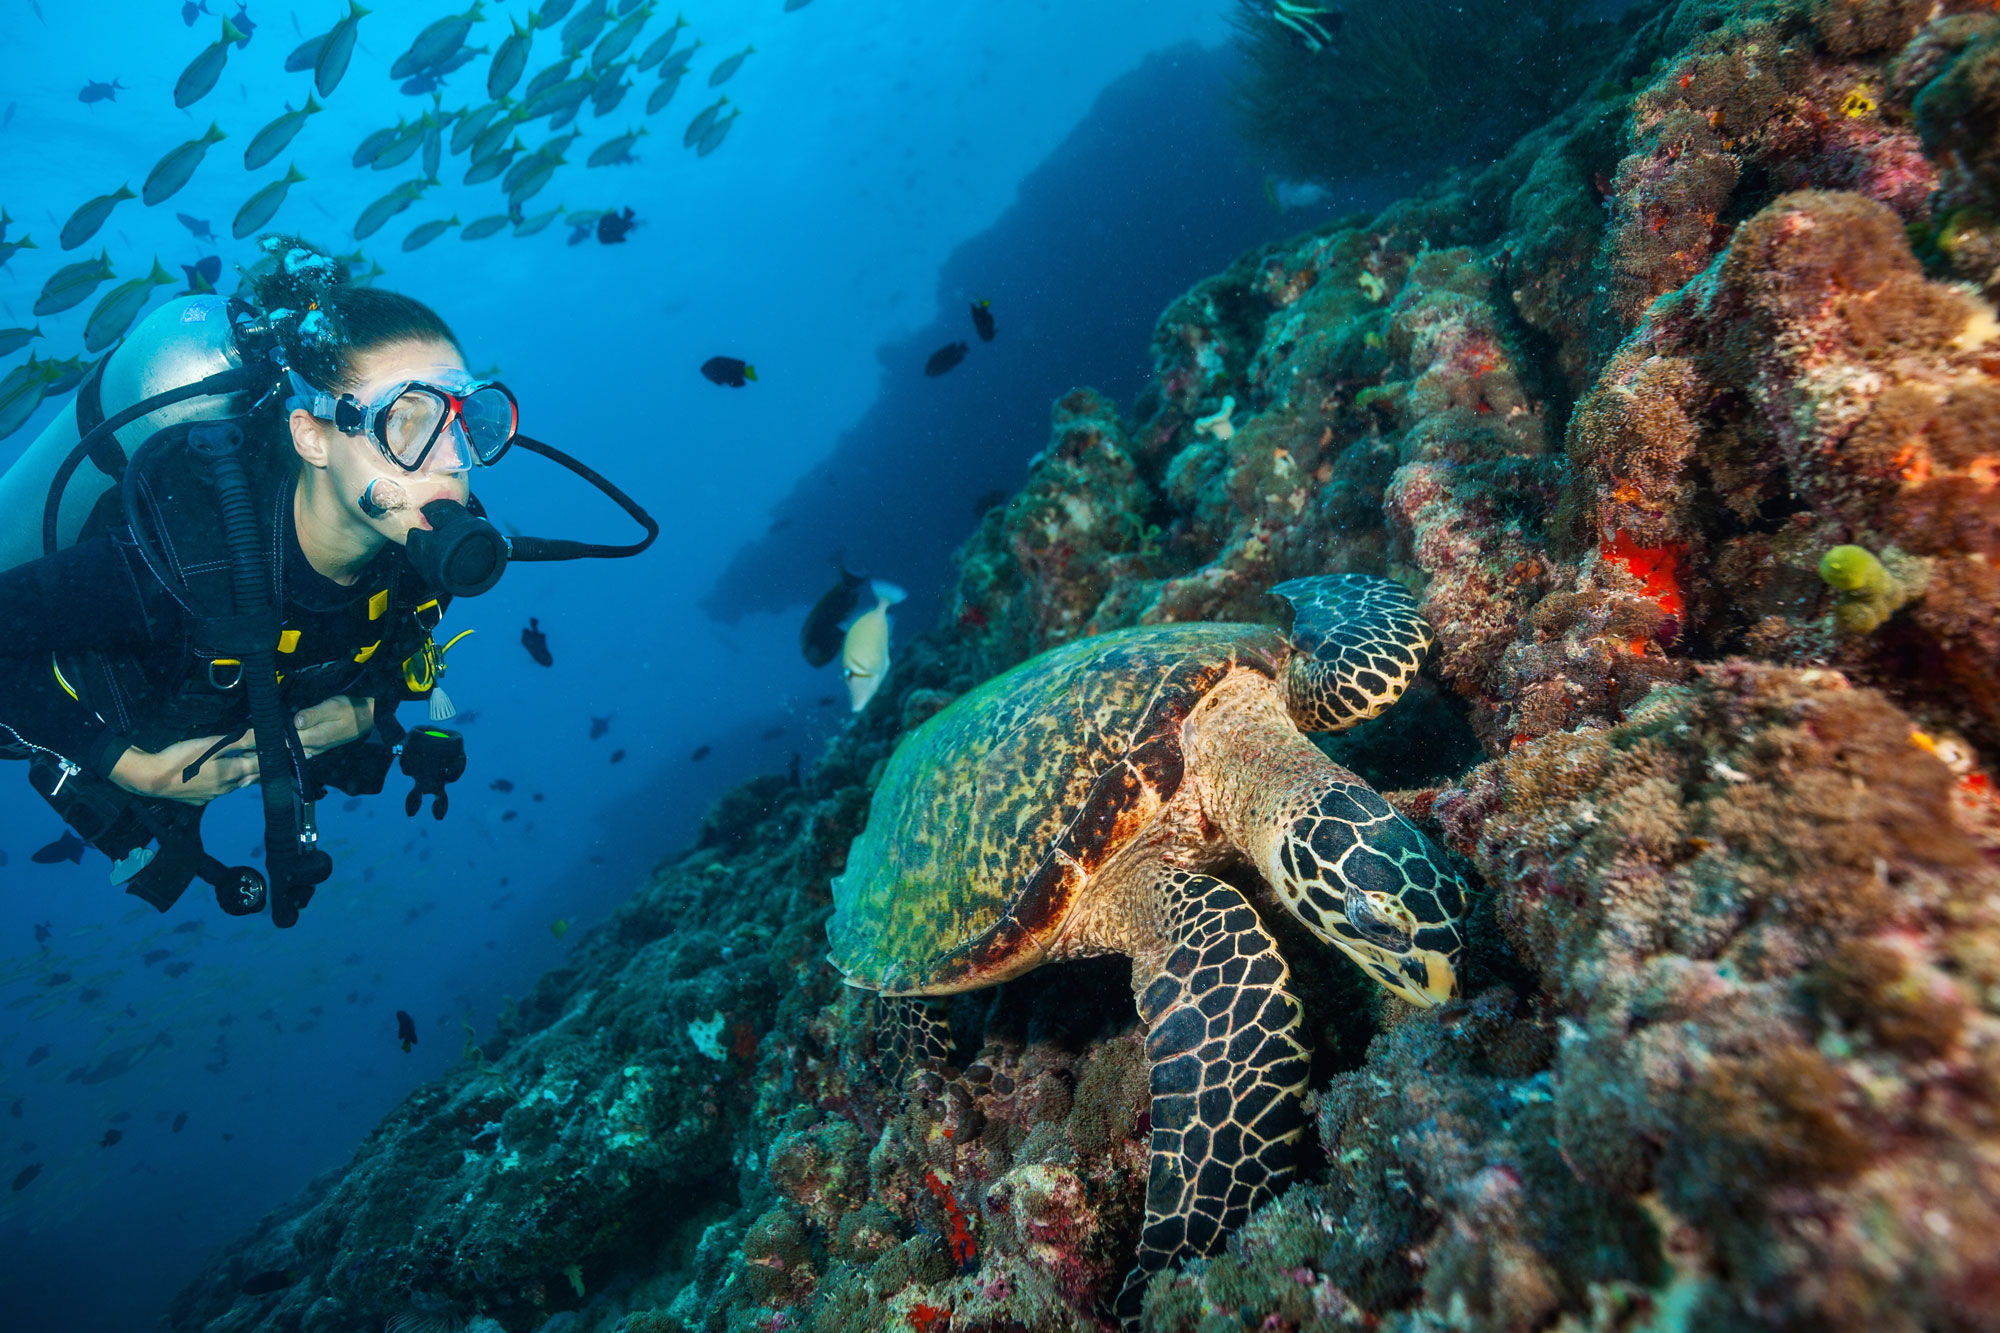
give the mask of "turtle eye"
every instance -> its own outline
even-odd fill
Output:
[[[1366,891],[1350,885],[1345,896],[1344,912],[1351,926],[1366,941],[1391,950],[1404,951],[1410,949],[1416,924],[1408,909],[1393,896],[1379,891]]]

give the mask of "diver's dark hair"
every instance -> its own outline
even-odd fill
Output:
[[[431,307],[407,295],[355,283],[346,262],[293,235],[269,234],[259,240],[266,257],[244,276],[254,301],[269,324],[288,365],[317,388],[338,394],[358,387],[354,357],[378,347],[405,341],[440,341],[464,353],[451,329]]]

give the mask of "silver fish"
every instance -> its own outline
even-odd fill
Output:
[[[38,325],[33,327],[19,327],[0,330],[0,356],[10,355],[33,340],[44,336]]]
[[[530,54],[534,20],[531,14],[529,27],[524,27],[510,16],[511,34],[502,42],[489,67],[487,89],[489,96],[496,99],[504,97],[520,79]]]
[[[493,179],[509,168],[524,147],[517,138],[511,148],[501,149],[486,157],[476,160],[464,175],[464,184],[477,185]]]
[[[708,78],[708,86],[717,87],[729,80],[738,70],[748,55],[755,53],[755,46],[748,46],[744,51],[727,58],[715,67]]]
[[[350,63],[358,32],[358,21],[370,12],[354,0],[349,0],[350,12],[329,32],[314,65],[315,86],[322,100],[329,97],[343,77]]]
[[[725,94],[695,116],[684,133],[683,140],[684,147],[694,147],[707,132],[729,100]]]
[[[629,164],[637,160],[631,156],[631,150],[638,139],[650,132],[643,126],[636,131],[629,131],[600,145],[589,154],[586,165],[592,167]]]
[[[565,163],[566,159],[558,157],[550,159],[541,159],[532,171],[523,178],[520,183],[507,192],[510,211],[518,211],[521,204],[545,188],[557,168]]]
[[[685,70],[681,70],[657,84],[647,100],[646,111],[648,115],[656,114],[672,101],[685,75]]]
[[[407,121],[400,119],[395,126],[378,129],[365,138],[351,156],[351,164],[357,168],[369,165],[391,144],[397,142],[409,127]]]
[[[511,116],[497,122],[486,129],[472,142],[470,153],[471,160],[476,163],[487,159],[504,148],[509,138],[516,131],[517,123]]]
[[[601,118],[613,111],[633,85],[622,81],[624,71],[629,67],[629,62],[603,70],[591,94],[594,116]]]
[[[609,16],[605,0],[591,0],[570,19],[562,31],[562,43],[566,55],[574,56],[592,44],[608,20]]]
[[[515,237],[526,237],[536,234],[545,229],[559,217],[563,215],[564,210],[560,205],[546,212],[528,217],[515,224],[514,233]]]
[[[366,239],[390,219],[413,205],[432,181],[427,179],[402,183],[368,206],[358,218],[353,231],[354,238],[358,240]]]
[[[118,203],[137,197],[127,186],[122,185],[116,192],[96,197],[78,208],[65,223],[59,235],[62,250],[74,249],[95,235]]]
[[[48,377],[44,392],[52,396],[68,393],[76,387],[95,365],[95,361],[87,361],[78,354],[62,360],[44,363]]]
[[[592,52],[591,67],[600,71],[608,67],[628,50],[650,18],[652,11],[649,7],[623,19],[607,33]]]
[[[522,95],[523,103],[531,101],[548,89],[561,83],[569,77],[569,72],[574,63],[574,56],[550,65],[537,73],[530,81]]]
[[[229,49],[244,39],[245,34],[228,18],[224,18],[222,39],[206,48],[189,63],[178,78],[174,91],[174,103],[177,108],[186,108],[212,91],[224,68]]]
[[[48,369],[50,363],[39,361],[31,355],[27,361],[0,379],[0,439],[12,435],[33,415],[47,395]]]
[[[171,150],[160,159],[149,173],[142,187],[141,197],[147,207],[155,206],[183,188],[203,160],[210,145],[227,137],[214,122],[201,137],[186,142]]]
[[[506,227],[515,220],[512,216],[502,213],[477,219],[463,227],[460,234],[462,241],[474,241],[488,238]]]
[[[247,170],[258,170],[272,161],[286,148],[303,127],[307,118],[324,109],[309,93],[305,107],[300,110],[288,110],[259,130],[245,150],[244,165]]]
[[[421,31],[408,50],[392,64],[389,76],[394,79],[403,79],[424,70],[442,65],[456,55],[464,44],[472,26],[484,15],[481,0],[475,0],[472,8],[462,15],[454,15],[434,21]]]
[[[678,14],[675,21],[667,31],[650,43],[638,59],[637,66],[642,71],[651,69],[665,59],[670,52],[678,35],[686,25],[684,17]]]
[[[283,67],[285,72],[292,73],[303,72],[314,68],[331,33],[330,31],[305,40],[288,54]]]
[[[370,165],[374,170],[381,170],[400,165],[413,157],[422,145],[424,136],[430,127],[431,117],[427,111],[419,120],[408,127],[373,159]]]
[[[82,302],[102,283],[115,276],[106,249],[96,260],[77,261],[60,269],[47,280],[31,310],[36,317],[63,312]]]
[[[283,204],[292,185],[307,178],[292,163],[283,178],[261,188],[239,209],[232,224],[232,237],[244,239],[262,228]]]
[[[594,90],[595,80],[586,75],[554,85],[529,101],[523,112],[524,119],[535,119],[542,116],[553,115],[578,107]]]
[[[155,258],[150,275],[122,283],[101,299],[87,320],[84,333],[84,344],[87,351],[95,353],[103,350],[121,338],[147,304],[154,287],[173,283],[171,276]]]
[[[432,242],[447,229],[461,225],[459,218],[455,214],[448,219],[435,220],[421,224],[410,232],[404,239],[401,246],[403,251],[408,252],[417,250]]]
[[[704,134],[697,147],[697,157],[706,157],[718,148],[726,137],[733,122],[740,114],[740,110],[732,110],[729,116],[716,120]]]
[[[455,156],[463,153],[477,142],[494,123],[508,112],[509,104],[503,99],[497,99],[485,106],[461,114],[454,123],[448,145],[450,153]]]

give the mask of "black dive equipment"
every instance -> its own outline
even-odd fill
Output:
[[[452,729],[424,726],[409,732],[402,743],[400,765],[402,772],[414,780],[413,790],[405,798],[406,815],[416,817],[426,796],[432,797],[431,815],[441,821],[447,812],[449,799],[445,786],[463,776],[466,764],[462,733]]]
[[[197,423],[186,430],[186,444],[211,466],[224,525],[232,605],[197,609],[199,628],[207,645],[239,661],[259,763],[270,905],[274,925],[288,928],[332,869],[331,857],[319,846],[313,806],[326,787],[310,772],[277,679],[276,646],[280,629],[279,596],[259,533],[248,475],[238,454],[244,446],[243,428],[234,417]],[[493,587],[509,562],[637,556],[657,540],[659,525],[646,510],[593,469],[555,447],[517,434],[513,441],[571,471],[612,500],[645,530],[642,539],[622,546],[527,536],[508,539],[476,508],[441,499],[423,507],[431,529],[412,531],[406,547],[411,562],[436,591],[456,596],[476,595]],[[146,452],[172,430],[161,430],[128,459],[114,432],[164,407],[208,395],[250,395],[253,411],[286,388],[272,332],[249,305],[236,297],[228,302],[229,336],[242,364],[143,398],[86,429],[55,470],[42,517],[43,554],[60,550],[59,523],[64,491],[86,460],[120,486],[128,523],[132,522],[135,475]],[[199,807],[165,824],[141,802],[124,816],[124,836],[130,838],[134,820],[156,835],[160,849],[147,859],[143,846],[119,865],[132,890],[164,912],[196,873],[213,884],[224,911],[244,915],[262,909],[266,877],[249,867],[225,867],[200,846]],[[462,775],[466,762],[460,733],[425,726],[404,736],[400,766],[416,784],[405,805],[412,816],[429,795],[434,818],[442,819],[449,804],[444,786]],[[378,791],[386,757],[364,764],[374,770],[372,791]],[[85,385],[102,380],[107,355]]]

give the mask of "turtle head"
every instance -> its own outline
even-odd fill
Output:
[[[1453,885],[1457,893],[1410,889],[1400,893],[1348,884],[1339,912],[1322,916],[1332,941],[1386,989],[1420,1008],[1434,1008],[1457,995],[1465,948],[1460,917],[1448,911],[1441,899],[1454,897],[1463,906],[1463,886]]]

